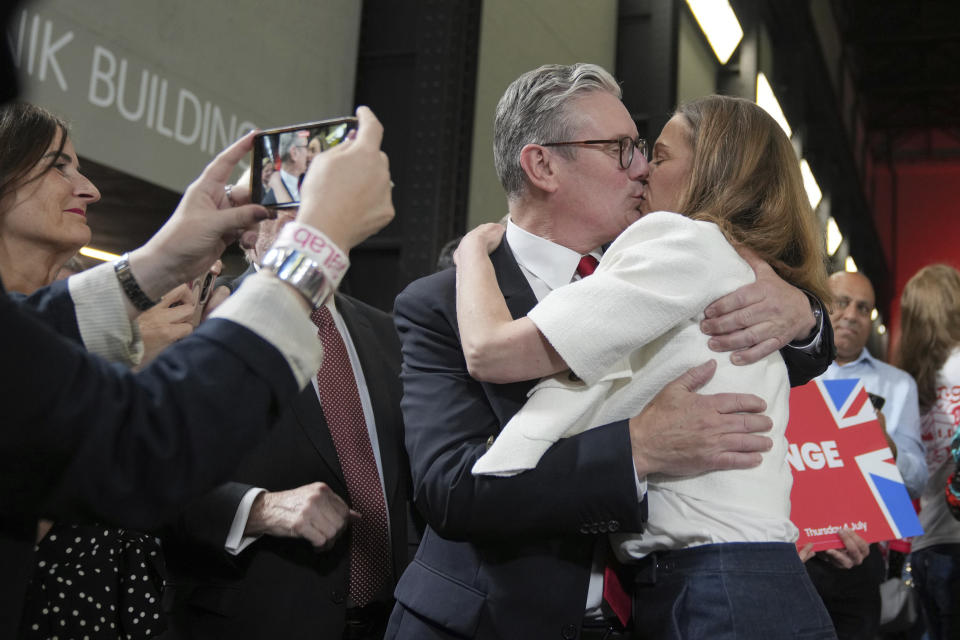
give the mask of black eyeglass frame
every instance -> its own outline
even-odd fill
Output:
[[[645,138],[638,136],[635,140],[627,136],[623,136],[618,139],[573,141],[544,143],[540,146],[568,146],[585,145],[618,144],[619,157],[618,158],[620,167],[625,170],[629,169],[633,161],[635,151],[639,150],[642,156],[649,161],[648,150],[648,144]],[[629,154],[625,155],[625,151],[630,147]],[[623,160],[626,156],[627,160]]]

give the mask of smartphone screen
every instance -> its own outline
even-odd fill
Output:
[[[876,394],[871,393],[867,391],[867,394],[876,411],[881,411],[885,403],[885,398]]]
[[[300,201],[300,186],[311,162],[315,156],[343,142],[350,131],[357,128],[357,118],[347,117],[301,124],[263,131],[255,137],[251,175],[251,202],[275,208],[298,208]]]

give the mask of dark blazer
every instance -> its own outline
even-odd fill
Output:
[[[522,405],[535,381],[505,385],[481,383],[469,377],[461,350],[455,310],[455,275],[452,269],[415,281],[396,299],[395,316],[403,353],[403,409],[413,481],[413,496],[428,525],[416,557],[399,581],[387,638],[419,639],[424,638],[577,638],[585,607],[593,551],[598,534],[642,531],[646,504],[639,502],[626,420],[563,439],[551,447],[533,470],[509,478],[475,477],[469,472],[474,462],[485,452],[487,443]],[[514,318],[524,315],[537,301],[505,241],[491,256],[502,293]],[[827,367],[828,359],[801,357],[811,376]]]
[[[349,503],[346,482],[315,391],[311,385],[289,405],[271,436],[241,462],[231,481],[190,505],[180,516],[173,535],[164,540],[172,587],[169,605],[178,634],[185,638],[278,638],[341,637],[344,624],[349,563],[348,535],[341,536],[332,549],[317,553],[306,540],[264,536],[236,556],[224,552],[224,544],[240,499],[251,487],[262,487],[270,491],[293,489],[317,481],[324,482]],[[395,577],[382,596],[389,602],[394,583],[409,560],[407,502],[409,487],[409,467],[403,444],[403,426],[400,411],[400,358],[399,345],[390,316],[356,300],[337,295],[337,304],[357,351],[373,408],[386,489]]]
[[[15,301],[0,290],[0,393],[4,415],[0,432],[0,564],[0,638],[15,637],[26,579],[31,569],[36,517],[43,516],[81,521],[88,519],[139,529],[154,527],[174,513],[184,501],[222,482],[243,452],[250,448],[278,415],[277,407],[290,403],[298,391],[293,374],[281,354],[257,335],[228,320],[214,320],[162,354],[153,364],[137,375],[88,354],[80,344],[73,305],[65,284],[58,284],[31,297],[30,304]],[[219,392],[220,385],[234,389],[236,395]]]

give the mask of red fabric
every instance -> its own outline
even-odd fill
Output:
[[[357,607],[368,604],[391,576],[390,546],[385,499],[354,375],[345,345],[329,310],[322,306],[310,316],[317,328],[324,348],[323,364],[317,375],[321,404],[337,453],[348,489],[351,507],[363,516],[350,524],[350,578],[348,590],[350,598]]]
[[[625,628],[631,617],[632,604],[630,595],[626,592],[614,568],[616,560],[611,558],[610,564],[604,569],[603,596],[604,600]],[[598,259],[589,254],[581,257],[576,272],[582,278],[592,275],[598,265]]]
[[[576,273],[582,278],[586,277],[593,274],[598,264],[598,259],[589,254],[581,257],[576,270]]]
[[[605,569],[604,576],[603,598],[617,617],[623,626],[626,627],[631,617],[631,599],[624,589],[617,574],[612,567],[608,565]]]

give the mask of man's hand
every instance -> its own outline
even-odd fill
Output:
[[[254,500],[244,532],[246,536],[266,535],[307,539],[318,551],[328,549],[344,531],[350,522],[359,518],[360,514],[349,508],[340,496],[324,483],[318,482],[287,491],[262,493]]]
[[[395,215],[391,195],[392,186],[387,155],[380,150],[383,133],[382,125],[367,107],[358,107],[356,114],[359,121],[355,136],[316,156],[311,163],[301,186],[301,204],[296,220],[322,230],[342,251],[346,252],[389,223]]]
[[[701,324],[701,330],[712,337],[707,344],[711,349],[718,352],[733,351],[731,362],[738,365],[751,364],[777,351],[790,342],[807,337],[817,323],[805,293],[780,278],[770,266],[749,249],[739,248],[739,254],[751,265],[756,275],[756,282],[746,285],[715,301],[705,309],[705,319]]]
[[[772,419],[758,414],[766,409],[765,401],[755,395],[727,393],[712,395],[700,395],[695,392],[711,379],[716,369],[716,362],[712,360],[688,371],[662,389],[639,415],[630,420],[632,450],[637,473],[641,476],[657,472],[678,476],[716,470],[751,468],[762,463],[761,453],[772,448],[772,439],[758,434],[772,429]]]

